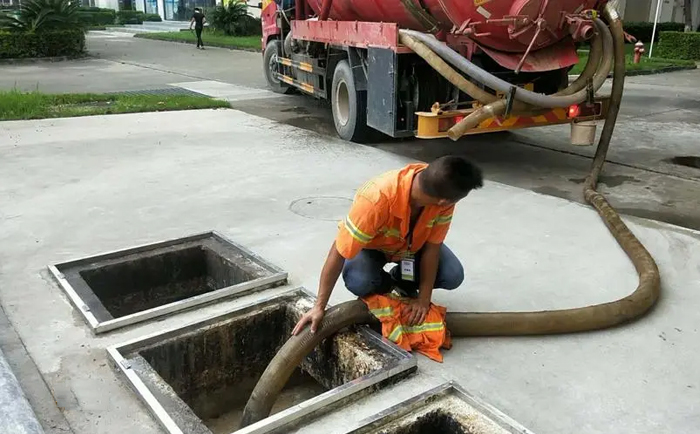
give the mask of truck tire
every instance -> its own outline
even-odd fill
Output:
[[[331,90],[331,103],[333,118],[336,130],[340,138],[350,141],[361,143],[367,140],[370,136],[371,129],[366,125],[367,111],[367,91],[356,91],[352,70],[347,60],[341,60],[336,66],[333,76]]]
[[[269,40],[265,49],[263,58],[264,60],[264,65],[265,75],[268,85],[273,92],[285,94],[291,93],[293,89],[285,83],[279,80],[274,76],[274,72],[277,71],[277,66],[276,59],[280,52],[280,47],[281,45],[279,40]]]

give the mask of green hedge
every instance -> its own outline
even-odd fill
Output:
[[[653,31],[653,22],[626,22],[624,25],[624,31],[633,36],[643,43],[651,42]],[[662,23],[657,23],[656,34],[653,40],[656,42],[660,40],[660,32],[669,31],[682,32],[684,29],[684,23],[666,22]]]
[[[79,7],[78,10],[80,12],[115,12],[113,9],[96,7]]]
[[[144,14],[143,17],[143,21],[154,22],[160,22],[163,20],[162,19],[159,14]]]
[[[77,12],[80,22],[89,26],[102,26],[111,24],[115,24],[116,16],[116,11],[112,10],[107,10],[103,11],[81,11]]]
[[[24,58],[43,57],[76,56],[82,54],[85,48],[85,35],[83,31],[78,29],[70,29],[72,30],[52,31],[45,31],[38,33],[0,32],[0,58]]]
[[[141,11],[123,10],[116,12],[117,20],[119,24],[143,24],[144,21],[153,22],[159,22],[163,19],[157,14],[146,14]]]
[[[144,15],[142,11],[124,10],[116,12],[117,20],[119,24],[142,24]]]
[[[700,32],[661,32],[658,48],[654,50],[654,56],[673,59],[696,60],[700,60]]]

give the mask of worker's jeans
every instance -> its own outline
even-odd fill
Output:
[[[356,257],[345,262],[342,274],[346,287],[354,294],[360,297],[373,293],[384,294],[390,292],[393,286],[400,288],[407,295],[411,296],[416,295],[420,280],[420,263],[422,250],[416,253],[414,267],[414,281],[405,281],[401,279],[400,263],[388,272],[384,271],[384,267],[388,262],[383,252],[376,250],[366,250],[361,251]],[[464,272],[461,263],[451,250],[443,244],[440,250],[438,268],[434,288],[446,289],[450,290],[459,287],[464,279]]]

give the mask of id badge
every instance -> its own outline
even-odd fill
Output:
[[[414,281],[414,260],[411,256],[411,258],[406,258],[401,261],[401,268],[402,280],[409,281]]]

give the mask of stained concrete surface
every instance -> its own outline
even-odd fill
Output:
[[[83,61],[24,65],[0,65],[0,88],[19,87],[27,90],[38,87],[47,92],[117,91],[162,88],[168,86],[178,86],[230,101],[235,109],[336,138],[328,103],[305,96],[279,96],[266,89],[260,53],[214,48],[202,51],[184,44],[136,39],[127,34],[112,30],[107,32],[89,32],[88,49],[93,58]],[[700,139],[700,69],[659,75],[627,77],[620,116],[600,187],[617,207],[630,215],[655,219],[689,228],[700,229],[700,213],[696,198],[700,196],[700,169],[676,165],[669,162],[676,156],[700,156],[697,144]],[[593,147],[580,148],[569,145],[568,125],[467,137],[456,143],[449,140],[376,140],[371,146],[402,156],[428,161],[443,154],[463,154],[479,162],[491,180],[583,203],[582,181],[589,172]],[[602,91],[609,92],[609,82]]]
[[[232,110],[208,110],[1,123],[0,134],[11,139],[0,142],[0,302],[75,434],[138,432],[145,434],[160,432],[156,423],[109,364],[104,347],[215,314],[258,298],[261,294],[242,297],[95,337],[46,271],[48,264],[216,228],[290,273],[290,286],[303,285],[315,293],[322,264],[337,228],[325,212],[317,219],[291,212],[290,205],[305,197],[350,198],[365,179],[416,159],[349,143]],[[634,217],[624,218],[659,262],[664,293],[655,309],[640,321],[611,330],[578,335],[457,339],[441,365],[418,355],[418,375],[310,424],[297,432],[339,434],[352,427],[348,413],[362,419],[451,379],[539,434],[620,432],[665,434],[694,431],[700,423],[700,375],[697,368],[700,285],[700,233]],[[436,290],[434,300],[454,311],[512,311],[574,307],[617,299],[630,293],[638,285],[634,269],[593,210],[584,205],[490,181],[459,205],[447,242],[465,264],[466,280],[460,288],[451,292]],[[330,303],[352,299],[340,281]],[[286,288],[265,290],[268,295]]]
[[[656,76],[630,77],[626,79],[625,94],[599,189],[607,194],[614,205],[630,215],[658,220],[694,229],[700,229],[700,210],[697,199],[700,195],[700,169],[674,164],[671,159],[678,156],[700,156],[700,88],[692,87],[692,82],[700,82],[700,70],[665,74],[678,80],[667,79],[655,85]],[[553,196],[584,203],[582,192],[583,182],[589,172],[596,146],[580,147],[569,145],[570,126],[562,125],[463,137],[458,143],[448,139],[427,141],[418,139],[398,140],[378,139],[369,145],[398,155],[427,161],[448,154],[464,155],[480,163],[489,179]],[[231,103],[236,109],[329,136],[335,136],[330,107],[326,102],[302,96],[292,96],[276,100],[274,111],[269,101],[241,101]],[[602,130],[602,122],[597,129],[596,141]],[[609,84],[602,89],[602,94],[609,93]]]

